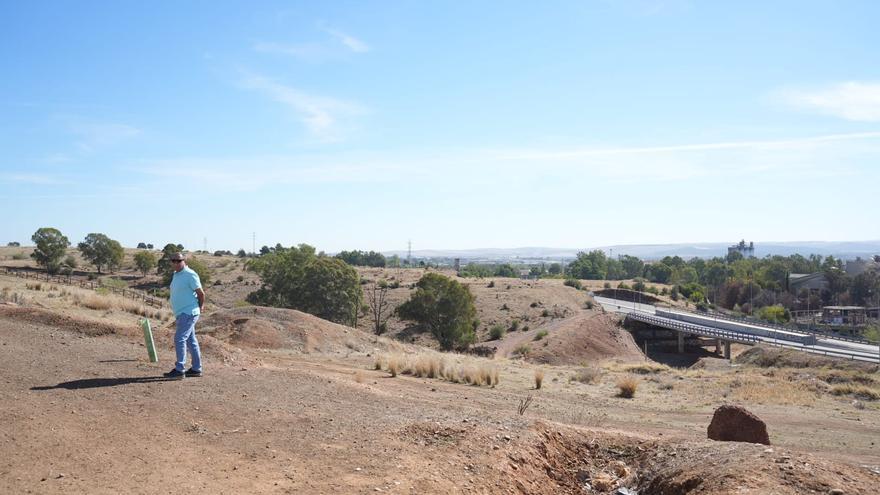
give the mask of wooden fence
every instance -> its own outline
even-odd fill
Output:
[[[25,279],[31,279],[51,283],[72,286],[77,286],[82,288],[94,290],[103,289],[126,298],[141,302],[146,305],[158,308],[163,308],[167,304],[165,300],[151,296],[141,291],[128,288],[120,288],[102,285],[98,282],[75,279],[66,276],[52,275],[45,273],[33,272],[29,270],[18,270],[6,267],[0,267],[4,274]]]

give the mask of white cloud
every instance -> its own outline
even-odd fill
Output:
[[[371,48],[366,43],[350,35],[339,30],[330,28],[325,28],[326,32],[335,38],[350,50],[356,53],[367,53]]]
[[[854,121],[867,122],[880,122],[880,83],[851,81],[841,83],[825,88],[810,91],[790,89],[781,92],[780,97],[784,102],[792,106],[805,109]]]
[[[340,183],[381,183],[395,180],[402,176],[413,177],[419,175],[404,165],[393,161],[368,161],[343,157],[309,156],[256,156],[233,158],[216,158],[194,157],[151,161],[132,167],[134,171],[157,177],[187,179],[196,184],[219,190],[251,191],[274,185],[290,185]]]
[[[10,172],[12,173],[4,173],[0,174],[0,182],[41,185],[54,185],[63,184],[64,182],[54,175],[33,173]]]
[[[317,61],[325,58],[330,55],[330,51],[326,47],[319,44],[312,43],[296,44],[288,44],[273,42],[257,42],[252,45],[253,50],[262,53],[278,54],[290,56],[305,60]]]
[[[861,133],[818,136],[785,140],[739,141],[649,147],[605,148],[566,150],[492,150],[478,149],[399,151],[364,153],[354,152],[280,156],[257,156],[233,158],[195,157],[146,162],[134,167],[134,171],[157,177],[190,179],[215,191],[252,191],[275,185],[405,183],[412,184],[432,184],[438,188],[449,187],[450,180],[459,188],[461,179],[470,186],[496,186],[500,176],[510,183],[529,184],[536,180],[558,187],[582,181],[608,184],[684,182],[709,179],[719,187],[725,187],[729,180],[738,179],[749,181],[758,178],[785,183],[793,179],[822,179],[857,174],[866,157],[880,157],[880,132]]]
[[[291,109],[296,113],[312,135],[323,141],[337,141],[341,139],[340,120],[363,113],[365,108],[355,103],[333,98],[308,94],[296,88],[282,84],[272,79],[254,74],[246,74],[240,84],[247,89],[258,91]]]
[[[80,152],[89,153],[101,148],[109,147],[142,134],[140,129],[124,123],[99,121],[78,116],[64,115],[55,115],[54,120],[61,122],[68,132],[77,138],[75,144]]]

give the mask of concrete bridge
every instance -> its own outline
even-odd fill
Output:
[[[830,335],[818,332],[796,331],[772,325],[739,320],[712,313],[695,313],[656,307],[652,305],[595,296],[595,301],[602,305],[606,310],[626,314],[628,319],[676,332],[679,352],[684,352],[685,337],[692,336],[714,339],[719,347],[723,345],[725,358],[730,358],[730,344],[734,342],[751,345],[760,343],[778,347],[791,348],[802,352],[875,363],[880,362],[880,346],[862,340]]]

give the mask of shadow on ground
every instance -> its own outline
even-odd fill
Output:
[[[41,391],[57,389],[64,389],[73,390],[95,388],[108,387],[138,383],[148,383],[168,381],[172,381],[172,379],[161,377],[134,377],[112,378],[99,378],[75,380],[61,383],[53,386],[36,386],[29,389],[35,391]]]

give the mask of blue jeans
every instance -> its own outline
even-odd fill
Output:
[[[198,372],[202,370],[201,358],[199,346],[195,332],[195,325],[200,316],[182,313],[177,315],[176,324],[176,330],[174,339],[177,363],[175,367],[178,371],[185,372],[185,366],[187,350],[188,348],[192,355],[192,369]]]

